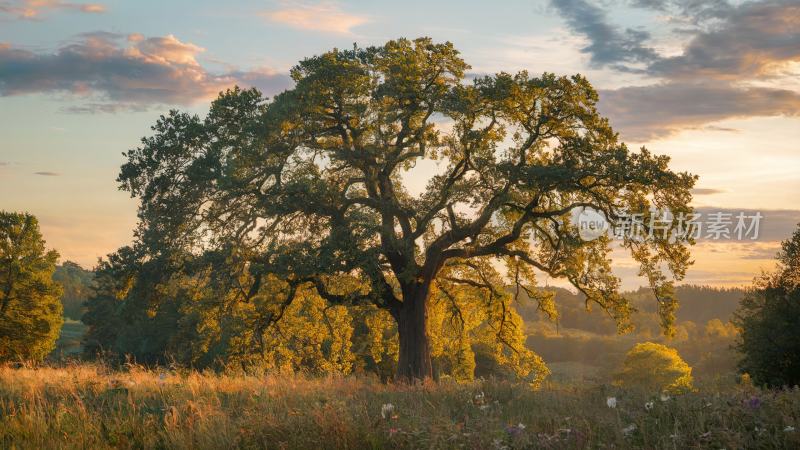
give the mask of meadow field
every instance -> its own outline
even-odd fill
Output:
[[[523,384],[484,380],[467,383],[442,382],[415,385],[385,384],[371,377],[333,377],[217,375],[208,373],[147,370],[135,365],[116,371],[99,364],[80,364],[57,367],[24,368],[0,367],[0,447],[5,448],[351,448],[459,448],[476,449],[555,448],[797,448],[800,444],[800,389],[767,391],[732,383],[698,388],[697,392],[674,396],[625,390],[606,385],[568,385],[548,384],[536,391]]]

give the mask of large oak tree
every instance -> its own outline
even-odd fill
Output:
[[[468,66],[450,43],[437,44],[425,39],[391,41],[382,46],[333,51],[303,60],[290,72],[296,85],[267,102],[257,90],[230,89],[214,101],[205,119],[175,111],[161,118],[139,148],[129,151],[119,177],[120,185],[141,201],[137,248],[148,258],[174,259],[175,270],[191,270],[179,255],[226,254],[245,264],[249,286],[232,285],[246,302],[259,292],[262,279],[278,277],[286,286],[278,308],[263,316],[261,331],[278,321],[300,286],[311,286],[330,303],[347,305],[368,302],[388,310],[399,326],[398,378],[412,379],[432,376],[427,317],[432,290],[446,297],[469,288],[475,291],[474,301],[492,311],[511,284],[514,297],[531,296],[552,313],[552,299],[534,288],[535,272],[566,280],[625,327],[632,307],[619,294],[619,279],[610,272],[610,239],[581,240],[570,215],[576,208],[591,207],[603,213],[613,225],[626,213],[642,212],[645,230],[653,208],[688,214],[694,175],[670,171],[667,157],[654,155],[645,149],[629,151],[596,108],[597,94],[585,77],[502,73],[467,79]],[[669,329],[676,304],[670,279],[682,277],[689,263],[686,237],[676,233],[646,234],[621,240],[621,246],[628,249],[656,294],[665,327]],[[423,187],[419,168],[435,172]],[[496,331],[502,341],[503,320]],[[676,219],[665,227],[679,229]]]

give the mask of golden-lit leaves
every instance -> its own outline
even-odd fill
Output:
[[[643,342],[635,345],[627,354],[621,370],[616,376],[616,382],[626,387],[643,388],[657,392],[684,393],[693,389],[692,369],[683,360],[676,350],[663,345],[650,342]]]

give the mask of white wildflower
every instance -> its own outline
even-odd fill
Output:
[[[648,401],[650,402],[646,402],[645,405],[644,404],[646,410],[652,410],[654,407],[654,402],[652,401]]]
[[[616,408],[617,404],[617,400],[616,397],[607,397],[607,401],[606,403],[609,408]]]
[[[634,424],[631,424],[626,427],[622,429],[622,431],[625,436],[627,436],[634,432],[637,428],[638,427]]]
[[[504,445],[500,439],[494,439],[492,443],[493,443],[494,448],[500,450],[508,450],[509,448],[508,446]]]
[[[786,426],[783,431],[786,433],[794,432],[795,430],[796,429],[792,426]]]
[[[521,430],[523,430],[527,427],[524,424],[520,423],[518,423],[517,428]]]
[[[383,419],[390,419],[395,409],[394,405],[390,403],[386,403],[388,404],[383,404],[381,410],[381,415]]]
[[[662,402],[666,402],[666,401],[670,400],[670,396],[666,394],[662,393],[660,397],[660,399]]]

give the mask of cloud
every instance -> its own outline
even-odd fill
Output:
[[[742,257],[743,259],[762,260],[775,260],[781,248],[779,243],[775,242],[773,243],[766,243],[762,246],[749,246]]]
[[[46,176],[60,176],[61,174],[56,172],[48,171],[37,171],[39,172],[34,172],[35,175]]]
[[[697,241],[715,243],[723,246],[732,243],[752,243],[757,242],[761,243],[782,241],[791,237],[793,233],[800,225],[800,210],[787,209],[783,210],[722,208],[716,207],[701,207],[696,209],[697,213],[701,214],[699,222],[704,223],[708,220],[710,214],[718,213],[729,214],[733,223],[730,228],[732,232],[737,222],[736,216],[743,212],[747,218],[759,213],[763,216],[759,223],[759,230],[757,240],[744,239],[739,241],[732,235],[733,239],[713,240],[708,239],[704,236]],[[725,247],[720,249],[725,252]],[[747,220],[748,226],[751,221]],[[701,230],[704,234],[706,230]]]
[[[723,19],[722,23],[708,31],[699,32],[688,42],[681,55],[654,61],[648,69],[651,74],[672,79],[695,79],[699,77],[723,80],[740,80],[772,76],[788,63],[800,60],[800,4],[796,1],[767,1],[758,3],[748,2],[721,15]]]
[[[368,17],[344,12],[336,2],[320,2],[319,3],[293,4],[285,4],[282,8],[265,12],[261,14],[270,21],[286,25],[290,27],[305,30],[344,34],[352,34],[353,28],[368,22]]]
[[[645,142],[651,139],[666,137],[683,129],[699,127],[703,125],[727,119],[754,116],[800,116],[800,94],[790,90],[765,87],[736,86],[724,83],[707,82],[703,83],[671,82],[645,86],[624,87],[619,89],[600,91],[600,111],[609,117],[613,126],[620,131],[624,138],[638,142]]]
[[[710,195],[722,193],[726,192],[724,190],[708,188],[695,188],[691,190],[692,194],[696,196],[701,195]]]
[[[38,53],[13,47],[9,44],[0,44],[0,96],[8,96],[47,92],[62,92],[85,98],[86,104],[68,108],[76,112],[110,112],[142,109],[155,104],[186,105],[211,98],[220,91],[236,84],[246,87],[257,85],[271,95],[292,85],[288,75],[264,70],[231,72],[220,74],[211,73],[199,64],[196,58],[205,49],[191,43],[181,41],[173,35],[161,37],[146,37],[139,34],[122,35],[113,33],[97,32],[79,35],[75,42],[65,45],[51,53]]]
[[[735,128],[718,126],[714,125],[708,125],[702,128],[705,130],[712,131],[726,132],[737,133],[741,130]]]
[[[630,5],[637,8],[649,9],[670,14],[673,20],[680,19],[680,21],[698,24],[713,19],[725,18],[733,10],[733,6],[726,0],[633,0]]]
[[[629,29],[623,31],[609,21],[604,11],[586,0],[552,1],[551,5],[557,10],[571,30],[587,38],[590,44],[581,50],[589,55],[594,66],[608,66],[619,70],[640,72],[670,80],[708,78],[723,80],[745,80],[772,75],[789,62],[800,60],[800,4],[795,0],[768,0],[760,2],[746,2],[734,7],[725,0],[704,1],[688,0],[633,0],[632,6],[674,13],[675,17],[690,21],[695,26],[691,29],[673,29],[672,32],[688,33],[692,36],[679,56],[663,57],[643,44],[651,37],[648,32]],[[634,62],[646,63],[646,69],[636,69],[624,64]]]
[[[49,11],[62,10],[85,13],[102,13],[106,11],[105,5],[93,3],[76,3],[54,0],[12,0],[10,1],[0,1],[0,14],[4,14],[13,16],[19,19],[30,20],[35,20],[40,19],[43,12]]]
[[[568,26],[574,31],[587,37],[589,41],[589,45],[580,50],[589,54],[593,65],[597,67],[611,64],[620,69],[624,67],[619,63],[642,62],[648,62],[655,59],[657,55],[653,49],[644,46],[644,42],[651,38],[648,32],[629,28],[623,31],[609,23],[603,10],[585,0],[552,0],[551,4],[566,21]]]
[[[63,112],[73,114],[95,114],[102,113],[111,114],[129,112],[140,112],[147,111],[150,105],[135,103],[114,103],[88,102],[77,105],[66,106],[60,109]]]
[[[600,93],[602,110],[610,116],[614,125],[621,129],[625,138],[641,142],[667,136],[684,129],[708,128],[707,124],[726,119],[760,116],[796,116],[800,110],[800,92],[774,87],[764,87],[764,81],[777,80],[791,63],[800,61],[800,4],[795,0],[769,0],[733,5],[724,0],[701,1],[693,0],[625,0],[623,4],[663,12],[682,27],[671,31],[691,36],[678,56],[664,57],[645,45],[650,36],[646,32],[624,31],[610,22],[604,11],[585,0],[554,1],[550,3],[558,11],[572,31],[587,38],[590,44],[581,50],[589,54],[593,65],[646,75],[660,81],[648,86],[625,87]],[[728,131],[711,127],[712,131]],[[753,85],[753,81],[759,82],[759,87]]]

